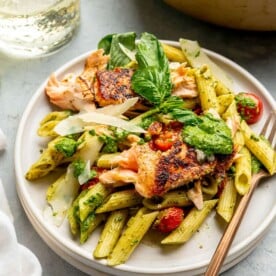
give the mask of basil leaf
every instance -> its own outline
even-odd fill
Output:
[[[110,52],[111,45],[112,41],[112,38],[114,34],[109,34],[107,35],[100,40],[98,44],[98,49],[100,49],[100,48],[104,49],[104,52],[107,56]]]
[[[164,72],[162,69],[154,67],[149,67],[137,70],[132,77],[132,89],[140,95],[146,99],[151,103],[155,105],[160,105],[165,99],[171,95],[171,90],[170,75]]]
[[[165,71],[168,70],[168,61],[164,53],[163,49],[158,40],[154,35],[147,33],[143,33],[141,36],[140,42],[137,43],[137,50],[136,59],[139,65],[139,68],[154,67],[161,68]]]
[[[191,110],[187,109],[186,109],[175,108],[170,111],[170,115],[176,120],[182,123],[184,123],[185,126],[190,125],[196,125],[203,121]]]
[[[132,87],[134,91],[143,97],[156,106],[162,103],[171,95],[172,85],[170,78],[169,64],[162,47],[159,41],[153,34],[143,33],[140,41],[137,45],[137,50],[136,59],[138,63],[138,69],[134,74],[132,78]]]
[[[112,35],[112,39],[110,47],[110,60],[108,65],[108,69],[113,69],[117,67],[122,67],[128,64],[131,60],[126,53],[126,51],[122,48],[121,44],[122,45],[127,49],[130,51],[134,51],[135,49],[135,44],[136,34],[133,32],[127,32],[129,33],[117,34]]]

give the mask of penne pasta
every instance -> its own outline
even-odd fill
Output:
[[[233,102],[234,98],[234,95],[232,94],[222,94],[217,97],[218,107],[218,112],[220,115],[224,113],[232,102]]]
[[[98,207],[102,204],[105,198],[110,194],[111,190],[102,184],[101,183],[97,183],[97,184],[91,187],[88,191],[79,201],[79,213],[80,221],[84,221],[89,214],[93,212]]]
[[[184,243],[189,240],[192,236],[198,229],[204,221],[210,212],[215,206],[219,200],[216,199],[212,200],[204,201],[204,205],[202,209],[198,210],[195,206],[192,209],[184,219],[181,224],[164,239],[161,242],[161,244],[180,244]]]
[[[208,67],[207,66],[203,66],[198,70],[195,71],[196,82],[197,84],[199,95],[201,106],[203,111],[209,110],[210,109],[214,109],[218,112],[218,103],[214,86],[214,82],[210,71]]]
[[[268,171],[271,175],[275,172],[276,164],[276,156],[275,152],[267,140],[263,137],[261,137],[255,134],[251,128],[249,127],[245,121],[241,121],[241,130],[243,134],[245,142],[246,147],[251,151],[264,166]]]
[[[143,201],[143,205],[149,209],[152,210],[159,210],[170,207],[174,206],[181,207],[190,206],[192,205],[192,201],[188,198],[187,193],[184,191],[172,191],[167,193],[161,198],[159,202],[153,199],[144,199]]]
[[[116,210],[135,206],[141,204],[143,199],[136,191],[135,189],[130,189],[132,190],[125,190],[116,192],[111,194],[105,201],[101,206],[96,209],[96,213],[101,213],[108,212]]]
[[[107,259],[107,263],[109,266],[113,266],[125,263],[130,256],[134,250],[138,245],[158,215],[157,211],[152,212],[148,212],[147,208],[141,208],[138,212],[134,217],[132,217],[128,223],[126,230],[123,233],[112,252]]]
[[[64,138],[60,137],[58,137],[53,140],[49,142],[46,149],[44,149],[38,160],[30,167],[25,176],[27,180],[34,180],[42,177],[45,176],[54,170],[62,161],[65,157],[63,153],[56,148],[56,145]]]
[[[80,222],[80,243],[82,244],[86,242],[92,233],[99,225],[101,223],[105,220],[106,216],[105,214],[100,214],[96,215],[95,213],[90,213],[86,218],[85,220]]]
[[[216,210],[219,215],[227,222],[231,222],[230,221],[233,215],[236,203],[237,197],[237,191],[235,187],[234,182],[232,178],[228,178],[226,183],[219,198],[218,203]]]
[[[209,178],[208,179],[208,185],[202,185],[202,191],[205,195],[204,196],[205,199],[206,195],[213,196],[215,196],[218,192],[218,186],[219,182],[215,178],[211,177]]]
[[[62,120],[68,117],[72,114],[72,112],[68,110],[69,111],[65,110],[66,111],[54,111],[46,115],[40,123],[40,125],[37,131],[37,134],[40,136],[44,137],[48,136],[51,137],[55,137],[59,135],[54,131],[55,126]]]
[[[251,155],[249,151],[246,147],[244,147],[240,150],[239,155],[239,156],[235,161],[235,181],[234,181],[236,189],[240,195],[245,195],[248,191],[250,187],[251,181]]]
[[[83,190],[74,201],[68,211],[67,216],[70,228],[72,234],[75,235],[79,232],[80,228],[79,209],[79,201],[88,191],[88,189],[84,190]]]
[[[164,43],[162,43],[163,51],[164,49],[165,54],[169,60],[176,62],[180,62],[181,63],[186,62],[186,60],[185,56],[182,51],[178,48],[174,47]]]
[[[106,222],[95,249],[92,255],[96,258],[105,258],[109,256],[118,240],[120,236],[124,226],[125,226],[128,215],[128,211],[129,210],[125,209],[123,210],[119,210],[112,212],[111,213],[108,218]]]
[[[245,144],[244,137],[241,131],[239,129],[235,134],[233,140],[236,151],[239,152],[241,149]]]
[[[216,81],[215,88],[216,94],[217,96],[226,95],[230,95],[233,93],[220,81]]]

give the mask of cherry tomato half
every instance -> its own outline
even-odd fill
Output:
[[[235,98],[237,106],[237,109],[242,118],[249,124],[253,124],[257,122],[261,117],[263,112],[263,104],[260,98],[256,94],[248,92],[243,92],[238,94]]]

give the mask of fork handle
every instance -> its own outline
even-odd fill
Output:
[[[205,276],[216,276],[219,272],[225,258],[228,252],[234,238],[241,221],[244,215],[253,193],[259,181],[259,177],[255,181],[252,179],[253,181],[247,194],[243,196],[234,214],[223,235],[210,262],[208,267],[205,273]]]

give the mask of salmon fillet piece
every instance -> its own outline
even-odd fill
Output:
[[[189,147],[184,143],[179,140],[175,142],[170,150],[164,152],[153,150],[150,147],[148,143],[143,145],[135,145],[129,150],[123,153],[122,161],[122,165],[120,165],[120,160],[118,160],[118,165],[125,169],[130,169],[136,167],[137,167],[137,176],[134,183],[135,187],[139,194],[147,198],[154,196],[160,196],[172,189],[174,189],[187,184],[193,181],[200,179],[206,175],[212,173],[215,169],[217,163],[216,159],[199,163],[194,149]],[[108,177],[107,178],[109,171],[101,175],[100,182],[108,184],[116,183],[112,178]],[[130,164],[128,168],[126,160],[127,160],[127,155],[129,155]],[[123,176],[119,179],[123,182]],[[136,164],[132,163],[136,160]]]
[[[104,55],[104,51],[100,49],[91,53],[86,60],[83,72],[79,75],[72,73],[65,75],[62,80],[58,80],[56,76],[53,73],[50,77],[45,88],[45,93],[49,98],[50,102],[59,107],[63,109],[69,109],[74,111],[78,111],[82,110],[87,111],[93,110],[95,109],[93,85],[95,77],[97,71],[105,69],[109,60],[109,56]]]
[[[101,106],[104,106],[112,104],[119,104],[124,102],[125,100],[136,96],[135,92],[131,88],[131,78],[134,71],[130,69],[122,68],[116,68],[113,70],[108,70],[98,71],[96,74],[96,80],[94,84],[95,98],[96,102]]]

